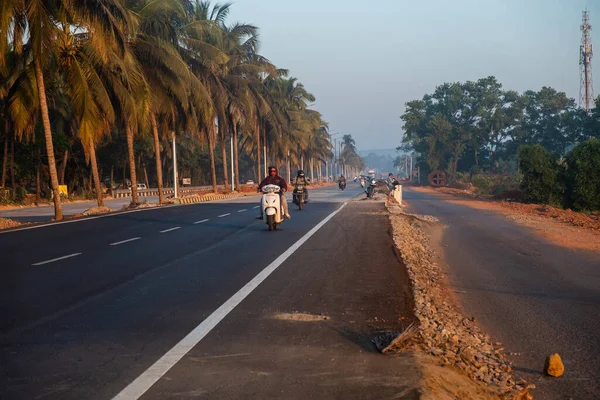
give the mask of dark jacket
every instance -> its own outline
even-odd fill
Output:
[[[301,176],[296,176],[293,181],[292,183],[294,186],[299,185],[308,186],[309,184],[306,178],[306,176],[300,177]]]
[[[258,188],[259,192],[265,186],[270,184],[279,186],[282,190],[282,191],[286,191],[288,189],[286,181],[281,176],[277,175],[273,176],[273,177],[269,175],[259,184]]]

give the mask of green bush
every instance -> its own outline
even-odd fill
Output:
[[[16,188],[15,195],[15,201],[17,202],[21,202],[24,200],[25,200],[27,194],[26,190],[22,187],[21,188],[20,186]]]
[[[566,160],[567,167],[566,171],[567,195],[567,201],[569,206],[578,211],[587,211],[600,210],[600,139],[591,139],[578,145],[567,155]]]
[[[559,179],[562,173],[555,157],[550,154],[543,146],[537,144],[535,145],[527,145],[519,147],[519,164],[521,172],[523,176],[520,187],[522,192],[522,197],[523,201],[533,203],[548,204],[558,206],[562,206],[563,201],[563,191],[560,184]]]

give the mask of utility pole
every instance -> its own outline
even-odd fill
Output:
[[[174,130],[173,132],[172,141],[173,163],[173,167],[174,189],[174,198],[178,198],[178,179],[177,168],[176,147],[176,138]]]
[[[234,181],[235,183],[234,176],[234,156],[233,152],[234,146],[233,139],[233,135],[231,135],[230,147],[231,159],[231,190],[234,191],[235,187]]]
[[[589,113],[594,106],[593,82],[592,77],[592,67],[593,45],[592,47],[590,32],[592,28],[591,24],[589,22],[589,15],[587,10],[583,12],[581,29],[582,31],[582,36],[580,48],[580,57],[579,61],[580,69],[580,94],[579,105],[585,109],[585,111]]]

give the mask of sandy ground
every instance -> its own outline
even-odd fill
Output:
[[[500,213],[509,219],[527,227],[538,234],[554,243],[567,248],[596,251],[600,253],[600,220],[596,216],[588,215],[570,210],[562,210],[551,207],[532,204],[525,204],[514,202],[483,200],[472,196],[466,192],[462,194],[457,191],[453,192],[443,191],[427,187],[411,187],[411,190],[434,195],[443,196],[445,201],[454,204],[461,205],[483,210],[487,210]]]

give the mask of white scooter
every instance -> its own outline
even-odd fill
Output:
[[[261,205],[263,213],[263,219],[268,226],[270,232],[271,231],[276,230],[278,225],[281,224],[284,220],[281,204],[281,199],[279,193],[281,189],[278,185],[267,185],[262,188],[263,194],[261,202]]]

